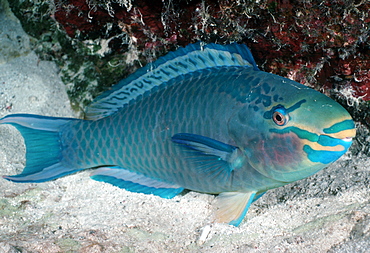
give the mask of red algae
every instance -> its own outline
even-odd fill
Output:
[[[246,44],[250,47],[257,62],[263,70],[288,77],[322,91],[335,98],[344,94],[347,99],[359,99],[363,101],[370,101],[370,43],[369,39],[370,23],[370,1],[343,1],[339,0],[329,1],[310,0],[304,1],[285,0],[277,1],[268,0],[253,2],[222,0],[217,1],[203,0],[182,1],[160,0],[144,0],[130,1],[130,9],[120,1],[70,0],[55,0],[55,18],[64,28],[69,36],[74,38],[91,39],[113,37],[124,33],[139,52],[151,51],[158,52],[157,56],[171,50],[176,46],[183,46],[198,41],[222,43],[237,42]],[[108,45],[118,54],[128,49],[121,41],[112,39]]]
[[[65,29],[68,35],[72,37],[79,33],[86,37],[104,36],[106,24],[115,24],[121,29],[114,31],[128,34],[140,48],[153,48],[166,44],[184,45],[199,40],[210,42],[242,41],[248,44],[252,49],[257,60],[264,61],[263,66],[266,70],[279,74],[288,75],[288,72],[296,72],[292,76],[315,87],[319,84],[309,83],[318,77],[322,80],[327,79],[320,85],[330,88],[331,76],[346,77],[353,76],[352,84],[356,87],[353,95],[369,101],[370,96],[363,88],[369,86],[366,70],[370,68],[370,62],[367,56],[369,49],[368,33],[370,18],[368,11],[370,3],[365,2],[357,4],[353,1],[332,1],[328,2],[316,1],[263,1],[249,5],[238,4],[231,1],[151,1],[145,0],[133,1],[133,7],[128,9],[115,2],[111,3],[111,12],[105,9],[103,4],[98,5],[92,1],[82,0],[70,0],[66,1],[56,0],[55,18]],[[312,74],[312,66],[323,65],[320,69],[316,68]],[[352,67],[346,69],[347,64]],[[331,71],[324,70],[329,67]]]

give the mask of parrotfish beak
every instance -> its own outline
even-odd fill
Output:
[[[351,145],[352,141],[356,134],[355,124],[352,119],[346,119],[327,128],[323,129],[322,134],[320,134],[317,141],[309,143],[304,146],[304,151],[308,154],[308,158],[313,162],[319,162],[324,164],[328,164],[336,160],[346,152]]]
[[[326,135],[336,139],[340,139],[346,142],[351,142],[356,135],[356,129],[354,128],[350,129],[349,129],[338,132],[337,133],[327,134]]]
[[[352,119],[346,119],[327,128],[323,129],[323,134],[324,134],[332,138],[339,139],[347,142],[351,142],[352,140],[356,135],[356,130],[354,122]]]

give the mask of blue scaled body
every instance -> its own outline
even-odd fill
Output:
[[[95,168],[91,177],[96,180],[106,182],[131,191],[157,195],[166,198],[172,198],[184,189],[217,194],[216,221],[237,225],[242,221],[251,203],[268,190],[305,178],[317,172],[336,160],[347,151],[355,134],[355,127],[350,115],[342,106],[319,92],[291,80],[261,71],[257,67],[248,48],[243,45],[233,44],[224,46],[213,44],[204,45],[197,43],[170,53],[136,72],[97,98],[86,110],[86,119],[56,118],[22,114],[9,115],[0,120],[0,124],[10,124],[16,127],[24,137],[26,146],[26,166],[21,174],[3,178],[16,182],[42,182],[54,179],[89,168]]]

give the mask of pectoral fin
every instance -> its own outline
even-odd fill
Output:
[[[255,190],[251,192],[225,192],[218,195],[216,199],[216,205],[217,209],[216,214],[216,222],[223,223],[227,223],[234,226],[239,226],[247,212],[251,204],[254,200],[256,194]]]
[[[233,152],[237,148],[231,145],[203,136],[194,134],[184,133],[175,134],[172,138],[172,141],[176,143],[184,146],[190,149],[195,150],[203,154],[215,156],[225,161],[228,161],[230,156]]]
[[[211,178],[220,182],[224,182],[231,179],[230,178],[232,171],[238,168],[242,165],[243,161],[240,150],[236,147],[213,139],[211,138],[199,135],[186,133],[179,133],[172,136],[172,141],[184,148],[184,159],[188,159],[197,165],[197,169],[203,172],[204,176]]]

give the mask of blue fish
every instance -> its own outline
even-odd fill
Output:
[[[215,221],[238,226],[242,221],[251,203],[260,197],[268,190],[308,177],[334,162],[348,150],[356,133],[355,125],[350,115],[342,106],[319,92],[291,80],[259,70],[248,48],[244,45],[236,44],[224,45],[195,43],[172,52],[139,70],[97,98],[86,110],[86,119],[62,118],[23,114],[8,115],[0,120],[0,124],[10,124],[17,128],[24,138],[26,147],[26,166],[21,174],[3,177],[14,182],[42,182],[56,179],[89,168],[96,168],[90,177],[95,180],[109,183],[129,191],[156,195],[165,198],[172,198],[186,189],[217,195]]]

